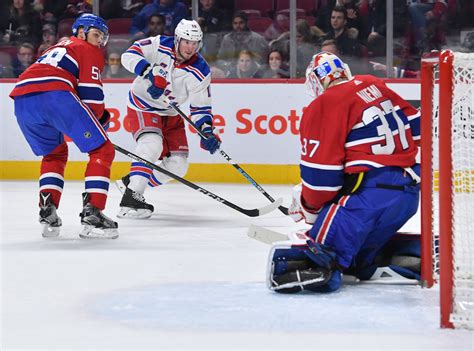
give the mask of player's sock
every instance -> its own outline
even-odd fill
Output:
[[[50,195],[49,201],[54,205],[56,209],[59,208],[59,205],[64,185],[64,173],[68,155],[68,148],[66,143],[64,143],[59,145],[49,154],[43,157],[40,170],[39,185],[40,193],[49,193]],[[40,205],[41,207],[41,200]]]
[[[109,186],[110,178],[110,169],[115,153],[113,146],[109,140],[108,140],[98,148],[89,152],[89,157],[90,157],[85,174],[85,191],[91,195],[89,200],[92,205],[100,210],[105,208]]]

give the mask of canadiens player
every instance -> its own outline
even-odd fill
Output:
[[[302,184],[294,189],[293,201],[288,212],[295,221],[304,220],[313,226],[308,232],[294,235],[291,241],[275,243],[270,251],[267,278],[267,284],[270,289],[279,292],[290,293],[305,290],[320,292],[336,291],[341,286],[341,273],[350,270],[362,276],[372,267],[376,256],[395,234],[417,212],[419,195],[419,166],[415,161],[420,133],[419,125],[420,116],[418,111],[385,85],[383,81],[373,76],[351,76],[349,68],[334,54],[323,52],[314,56],[307,70],[307,85],[316,97],[306,109],[302,117],[300,130],[301,154],[300,168]]]
[[[72,26],[73,36],[60,42],[47,50],[43,55],[20,76],[16,85],[10,95],[14,100],[15,115],[21,130],[35,155],[42,156],[39,184],[40,188],[40,222],[43,226],[42,237],[55,237],[59,235],[62,222],[57,213],[59,206],[64,183],[64,172],[68,156],[68,146],[64,139],[67,134],[81,151],[90,155],[85,174],[85,191],[83,195],[83,209],[80,215],[83,228],[79,235],[83,238],[101,238],[114,239],[118,237],[117,224],[102,213],[106,204],[111,165],[114,159],[115,151],[104,129],[109,119],[109,114],[104,108],[104,95],[102,89],[101,75],[104,65],[104,61],[100,46],[105,46],[108,38],[108,29],[103,19],[92,14],[85,14],[77,19]]]
[[[201,147],[213,154],[220,147],[220,138],[213,133],[213,118],[211,104],[210,82],[211,78],[209,66],[198,52],[202,45],[203,32],[196,21],[183,19],[177,25],[174,38],[161,35],[137,41],[122,55],[122,63],[126,69],[137,75],[129,92],[127,108],[132,134],[137,143],[135,154],[152,162],[161,162],[160,166],[181,177],[186,174],[188,167],[188,146],[183,119],[170,107],[170,103],[182,104],[189,100],[191,117],[207,138],[201,140]],[[124,192],[120,205],[119,218],[149,218],[154,210],[153,206],[147,203],[143,195],[147,186],[157,186],[172,180],[168,176],[154,171],[141,162],[132,162],[130,173],[119,181],[119,186]]]

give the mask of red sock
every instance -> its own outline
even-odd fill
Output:
[[[101,210],[105,208],[109,186],[111,167],[115,154],[115,150],[110,140],[108,140],[98,148],[88,153],[90,158],[87,167],[85,175],[85,191],[90,194],[89,202],[95,207]]]
[[[40,189],[40,193],[44,193],[46,192],[51,193],[51,201],[58,209],[64,184],[64,172],[68,157],[68,148],[66,142],[65,142],[58,146],[49,154],[43,157],[41,165],[39,183]]]

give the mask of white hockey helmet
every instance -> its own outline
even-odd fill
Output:
[[[199,43],[197,51],[201,49],[202,45],[203,33],[198,23],[194,20],[190,20],[182,19],[178,24],[175,29],[175,46],[177,50],[179,44],[179,40],[183,39],[200,42]]]
[[[314,97],[321,95],[328,87],[330,83],[340,78],[351,79],[352,75],[349,66],[342,61],[338,56],[328,52],[320,52],[312,57],[311,61],[306,70],[306,81],[305,83],[309,94]]]

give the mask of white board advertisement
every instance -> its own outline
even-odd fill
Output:
[[[242,164],[299,164],[299,148],[298,131],[303,109],[312,99],[306,94],[304,83],[256,83],[247,84],[233,83],[212,83],[213,109],[216,127],[221,136],[223,149],[230,155],[235,162]],[[34,156],[19,129],[14,115],[13,100],[7,96],[14,86],[12,82],[0,82],[1,145],[0,160],[7,161],[31,161],[40,159]],[[132,152],[136,144],[127,130],[126,109],[129,83],[104,83],[105,105],[112,114],[112,121],[109,133],[112,142]],[[199,147],[199,137],[187,129],[191,163],[226,163],[219,155],[210,155]],[[410,100],[419,100],[420,94],[419,82],[407,82],[389,82],[388,85],[404,98]],[[87,161],[87,156],[82,153],[70,142],[70,161]],[[128,161],[127,157],[117,154],[116,161]],[[189,113],[188,106],[182,105],[183,112]]]

